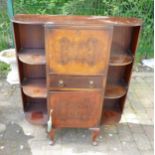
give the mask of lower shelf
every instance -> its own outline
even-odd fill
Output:
[[[118,111],[106,110],[102,113],[102,116],[101,125],[110,125],[114,124],[119,123],[119,122],[121,118],[121,112]]]
[[[48,118],[47,111],[47,107],[46,103],[42,102],[44,103],[29,103],[27,107],[26,108],[25,112],[25,116],[28,121],[33,124],[43,125],[47,123]]]

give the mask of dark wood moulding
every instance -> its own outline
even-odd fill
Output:
[[[59,24],[63,25],[67,24],[70,25],[74,25],[95,24],[104,24],[118,26],[138,26],[142,25],[142,20],[135,18],[120,17],[104,16],[72,16],[54,15],[39,15],[23,14],[19,14],[13,17],[12,22],[16,23],[27,24]]]

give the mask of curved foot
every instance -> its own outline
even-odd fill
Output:
[[[54,141],[50,140],[49,143],[49,145],[54,145]]]
[[[98,145],[97,141],[93,141],[92,144],[93,146],[97,146]]]
[[[98,145],[97,138],[100,134],[100,128],[90,128],[90,129],[92,132],[92,145],[94,146]]]
[[[54,145],[54,141],[55,133],[56,129],[54,128],[53,127],[49,133],[49,139],[50,137],[49,145]]]

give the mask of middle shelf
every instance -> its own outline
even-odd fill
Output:
[[[105,95],[105,99],[116,99],[121,97],[125,95],[126,93],[126,89],[125,85],[117,84],[109,84],[106,86]]]
[[[125,53],[121,53],[117,52],[119,53],[115,53],[111,55],[110,62],[110,66],[124,66],[129,64],[133,62],[133,58],[131,54]]]
[[[46,82],[45,78],[30,78],[28,79],[24,79],[22,82],[22,87],[24,94],[30,97],[35,98],[45,98],[47,97],[47,93]],[[109,84],[106,86],[105,95],[105,99],[116,99],[121,97],[125,95],[126,93],[126,87],[125,85],[117,84]]]
[[[40,78],[36,79],[26,79],[22,82],[22,86],[24,94],[30,97],[35,98],[46,98],[47,96],[46,82],[47,81],[43,78],[38,79]]]
[[[26,64],[35,65],[46,64],[45,56],[45,52],[44,49],[21,49],[18,54],[19,60],[24,63]]]

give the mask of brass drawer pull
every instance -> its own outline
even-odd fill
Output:
[[[94,86],[94,81],[92,80],[89,81],[89,85],[92,89]]]
[[[64,85],[64,81],[63,80],[59,80],[58,83],[58,84],[59,87],[63,87]]]

